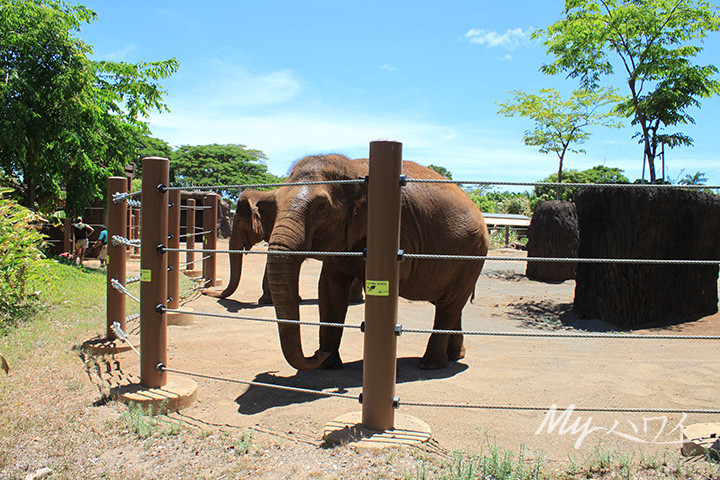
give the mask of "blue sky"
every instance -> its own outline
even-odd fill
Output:
[[[403,142],[404,159],[447,167],[455,179],[534,182],[557,170],[557,157],[522,144],[523,131],[534,126],[529,119],[497,116],[498,103],[510,99],[509,91],[519,89],[532,93],[549,86],[566,93],[577,85],[572,81],[539,73],[539,67],[551,61],[542,45],[530,39],[531,32],[559,20],[564,2],[560,0],[412,0],[394,1],[356,0],[174,1],[88,0],[80,2],[98,13],[98,20],[83,27],[80,36],[93,47],[95,59],[136,62],[178,58],[181,70],[163,82],[171,112],[150,116],[152,134],[174,146],[234,142],[266,153],[270,172],[283,176],[294,161],[308,154],[337,152],[353,157],[367,157],[370,142],[384,137]],[[702,108],[691,112],[697,123],[680,129],[694,139],[696,146],[666,151],[667,174],[672,180],[699,171],[707,173],[708,184],[720,185],[720,154],[715,150],[720,99],[703,100]],[[595,128],[585,146],[586,155],[567,154],[565,167],[582,170],[597,165],[622,168],[631,180],[641,176],[642,150],[633,137],[634,127],[615,130]],[[705,41],[701,62],[720,64],[720,37],[715,33]]]

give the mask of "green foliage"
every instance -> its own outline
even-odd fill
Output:
[[[712,77],[719,71],[714,65],[695,65],[690,61],[703,50],[697,43],[709,33],[720,30],[720,16],[717,6],[703,0],[565,0],[564,18],[543,30],[535,31],[534,38],[545,37],[544,44],[555,58],[554,62],[541,68],[544,73],[552,74],[565,73],[570,77],[579,79],[583,88],[594,89],[599,85],[601,77],[616,74],[613,60],[618,59],[619,70],[623,70],[630,97],[619,105],[619,111],[632,118],[632,124],[639,127],[638,136],[643,147],[644,161],[648,162],[651,183],[656,181],[654,161],[659,145],[675,146],[692,144],[692,138],[678,132],[668,133],[663,130],[667,127],[695,122],[686,109],[700,106],[699,99],[713,96],[720,93],[720,81]]]
[[[428,165],[428,169],[429,168],[435,171],[446,178],[450,180],[452,180],[452,173],[445,168],[445,167],[433,165]]]
[[[706,183],[708,179],[705,172],[699,172],[699,171],[692,175],[688,174],[682,179],[678,181],[679,184],[684,185],[702,185]]]
[[[465,190],[468,195],[483,213],[495,213],[520,214],[528,216],[532,216],[532,196],[526,192],[500,192],[485,188]]]
[[[99,194],[107,176],[119,173],[126,162],[135,158],[135,134],[147,131],[147,124],[141,120],[153,110],[163,111],[167,108],[162,102],[163,91],[157,81],[174,73],[179,66],[175,59],[159,62],[141,62],[136,64],[89,60],[92,49],[75,35],[84,24],[95,20],[96,13],[81,5],[73,6],[50,0],[0,0],[0,105],[0,167],[29,208],[50,212],[58,205],[62,187],[67,191],[66,208],[73,216],[80,213]]]
[[[620,102],[623,98],[615,94],[613,89],[583,90],[575,90],[569,99],[563,101],[556,89],[541,89],[539,95],[529,94],[522,91],[513,91],[514,101],[501,104],[499,113],[506,116],[518,115],[532,119],[535,123],[535,128],[524,132],[524,143],[529,146],[538,146],[541,153],[555,152],[559,160],[558,175],[561,179],[565,155],[569,151],[575,153],[585,153],[585,150],[571,148],[571,144],[583,144],[591,134],[585,128],[596,125],[617,128],[623,126],[612,118],[616,115],[613,111],[603,111],[603,107]],[[558,188],[557,199],[561,195]]]
[[[198,146],[183,146],[179,148],[172,154],[170,166],[171,183],[181,186],[204,185],[228,185],[251,184],[278,183],[281,179],[269,173],[265,161],[267,157],[261,151],[248,149],[243,145],[229,144],[225,145],[214,144]],[[218,189],[219,193],[236,200],[239,193],[238,189]]]
[[[120,420],[135,434],[140,438],[147,438],[156,435],[178,435],[182,426],[181,422],[173,421],[163,416],[153,414],[150,406],[144,409],[141,403],[129,402],[127,410],[120,415]],[[159,408],[162,410],[165,406],[161,404]]]
[[[563,173],[563,179],[561,183],[586,183],[591,184],[614,183],[629,183],[628,178],[623,175],[623,170],[614,167],[596,166],[590,169],[582,171],[572,170],[565,170]],[[534,189],[534,196],[532,204],[533,211],[536,205],[541,202],[556,199],[556,188],[549,186],[536,186]],[[560,200],[572,201],[581,187],[562,187],[561,196]],[[539,182],[558,183],[558,179],[557,174],[553,174]]]
[[[37,296],[28,294],[29,285],[47,276],[46,261],[42,252],[44,238],[36,225],[42,220],[33,212],[8,199],[0,199],[0,329],[4,330],[22,318],[37,305]]]

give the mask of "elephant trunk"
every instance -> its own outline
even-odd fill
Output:
[[[230,270],[230,278],[227,286],[220,295],[220,298],[225,298],[233,294],[236,290],[239,284],[242,272],[243,260],[244,255],[240,254],[229,254]],[[248,250],[253,246],[248,244],[248,240],[245,234],[240,231],[239,222],[237,219],[233,223],[233,227],[229,243],[229,250]]]
[[[268,257],[267,266],[268,277],[270,283],[273,302],[276,312],[276,317],[281,320],[300,320],[298,283],[300,268],[303,258],[296,256],[272,255]],[[310,370],[319,367],[331,352],[316,351],[312,357],[305,357],[303,352],[300,328],[300,324],[279,323],[278,327],[282,351],[287,362],[293,367],[299,370]],[[288,251],[288,248],[273,245],[271,240],[270,251]]]

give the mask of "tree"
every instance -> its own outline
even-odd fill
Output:
[[[452,173],[445,168],[445,167],[433,165],[428,165],[428,169],[429,168],[435,171],[444,177],[450,180],[452,180]]]
[[[643,169],[647,161],[651,182],[657,181],[654,162],[658,146],[692,145],[693,140],[680,132],[666,133],[663,128],[694,122],[687,109],[700,106],[700,100],[720,93],[720,82],[712,77],[719,70],[713,65],[695,65],[690,61],[703,50],[695,42],[702,39],[709,33],[720,29],[720,17],[717,7],[703,0],[566,0],[563,19],[548,27],[546,31],[539,30],[534,33],[534,38],[546,37],[544,44],[555,58],[554,62],[541,68],[544,73],[552,74],[565,73],[570,77],[579,79],[583,88],[594,89],[600,84],[600,77],[616,73],[611,55],[618,60],[630,93],[629,99],[619,104],[619,110],[632,118],[632,124],[639,126],[638,136],[643,147]]]
[[[573,170],[564,170],[562,183],[580,183],[595,184],[618,183],[629,183],[629,179],[623,174],[623,170],[615,167],[597,166],[583,171]],[[553,199],[553,191],[552,187],[539,185],[534,188],[533,208],[538,203]],[[561,200],[569,201],[573,200],[580,187],[566,187],[563,192]],[[558,175],[552,174],[540,182],[558,183]]]
[[[707,178],[705,173],[699,171],[692,175],[688,174],[682,179],[678,183],[682,185],[702,185],[707,182]]]
[[[258,150],[247,149],[245,145],[230,144],[226,145],[213,144],[200,146],[182,146],[174,152],[171,158],[170,169],[171,181],[180,186],[203,185],[229,185],[275,183],[280,182],[281,179],[269,173],[265,162],[266,158],[265,154]],[[219,192],[236,200],[239,193],[236,189],[220,188]]]
[[[535,128],[524,132],[524,143],[529,146],[538,146],[541,153],[555,152],[559,159],[558,179],[561,183],[565,154],[569,151],[575,153],[586,153],[581,149],[574,149],[569,146],[574,143],[581,144],[591,135],[584,129],[590,126],[597,125],[620,128],[621,124],[613,120],[614,112],[602,111],[603,107],[621,100],[620,96],[616,95],[612,89],[600,89],[596,91],[582,90],[574,90],[569,100],[562,100],[560,94],[554,89],[541,89],[539,95],[527,93],[523,91],[512,91],[515,100],[500,104],[499,113],[508,117],[518,115],[531,118],[535,123]],[[561,187],[557,186],[556,199],[561,198]]]
[[[93,21],[97,14],[82,5],[72,6],[54,0],[0,0],[0,165],[10,184],[22,196],[22,203],[32,209],[51,210],[62,196],[61,189],[66,188],[66,210],[71,214],[82,211],[101,191],[104,178],[122,171],[122,165],[135,157],[135,134],[147,131],[147,124],[139,119],[147,116],[152,110],[163,111],[166,107],[162,100],[164,92],[157,81],[174,73],[179,66],[175,59],[160,62],[131,64],[122,62],[92,61],[87,57],[92,53],[92,48],[75,36],[82,24]]]

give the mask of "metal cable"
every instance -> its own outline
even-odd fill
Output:
[[[126,203],[127,203],[127,205],[131,207],[135,207],[139,208],[143,206],[142,205],[141,201],[134,200],[130,199],[128,199]]]
[[[139,239],[134,240],[130,240],[126,238],[119,235],[113,235],[111,240],[113,244],[113,246],[117,246],[121,245],[134,247],[141,248],[141,240]]]
[[[571,409],[576,412],[593,412],[616,413],[647,413],[670,414],[720,414],[720,410],[712,409],[674,409],[652,408],[608,407],[577,407],[575,406]],[[498,410],[518,410],[541,411],[560,410],[558,407],[509,405],[475,404],[431,403],[433,402],[417,402],[397,401],[398,406],[438,407],[447,408],[495,409]]]
[[[113,322],[111,328],[117,337],[123,342],[128,344],[133,351],[140,357],[142,356],[139,351],[132,344],[128,339],[125,333],[118,322]]]
[[[297,320],[279,319],[272,319],[257,317],[249,317],[230,314],[203,312],[191,311],[187,311],[162,307],[164,312],[173,313],[178,313],[201,316],[232,319],[253,321],[269,323],[295,324],[299,325],[316,326],[340,328],[357,329],[359,330],[363,327],[360,325],[351,325],[329,322],[314,322]]]
[[[329,397],[333,397],[350,399],[358,401],[357,397],[346,394],[307,389],[302,388],[270,384],[260,382],[235,379],[231,378],[191,372],[167,367],[159,364],[158,369],[162,371],[208,379],[251,386],[255,386],[299,393],[311,394]]]
[[[567,187],[626,188],[660,188],[705,189],[720,189],[720,186],[708,185],[688,185],[666,184],[635,184],[613,183],[602,183],[598,184],[590,183],[569,183],[547,182],[514,182],[492,181],[455,180],[443,179],[414,179],[408,178],[405,180],[409,183],[469,184],[495,186],[526,186]]]
[[[214,255],[208,255],[208,256],[188,262],[182,263],[178,266],[180,267],[183,267],[196,263],[203,261],[212,257]],[[200,250],[201,252],[204,250]]]
[[[126,316],[126,322],[133,321],[139,319],[141,315],[138,313],[136,314],[134,314]]]
[[[193,207],[187,206],[188,205],[183,205],[182,204],[181,209],[192,210],[203,210],[205,209],[214,208],[210,205],[197,205]]]
[[[499,261],[532,262],[583,263],[600,264],[604,263],[611,264],[630,264],[685,265],[716,265],[720,264],[720,260],[696,260],[674,259],[614,259],[592,258],[542,257],[513,257],[491,256],[474,256],[452,255],[426,254],[414,254],[406,253],[402,256],[406,259],[440,260]]]
[[[117,204],[126,199],[142,194],[142,191],[136,191],[138,192],[126,193],[122,193],[116,192],[112,197],[113,203]]]
[[[132,277],[128,279],[126,279],[126,285],[138,282],[141,280],[141,276],[135,276],[137,277]]]
[[[111,286],[116,290],[122,293],[136,301],[137,303],[141,303],[139,298],[136,297],[129,292],[117,279],[113,278],[112,280],[111,278]]]
[[[162,252],[179,252],[220,253],[235,254],[244,255],[248,254],[267,255],[304,256],[310,256],[314,257],[325,256],[350,257],[363,257],[363,252],[332,252],[310,251],[272,251],[250,250],[232,250],[210,249],[194,249],[172,248],[162,246]]]
[[[206,185],[184,186],[166,187],[166,191],[177,190],[224,190],[237,189],[256,188],[275,187],[292,186],[315,185],[327,185],[350,184],[364,183],[366,179],[341,180],[316,181],[306,182],[281,183],[261,184],[245,184],[223,185]]]
[[[547,331],[541,332],[508,332],[486,331],[439,330],[411,328],[403,328],[398,328],[398,333],[448,334],[453,335],[497,336],[514,337],[579,338],[613,339],[632,340],[720,340],[720,336],[686,335],[650,334],[646,335],[630,334],[621,332],[615,333],[605,332],[591,333]]]

